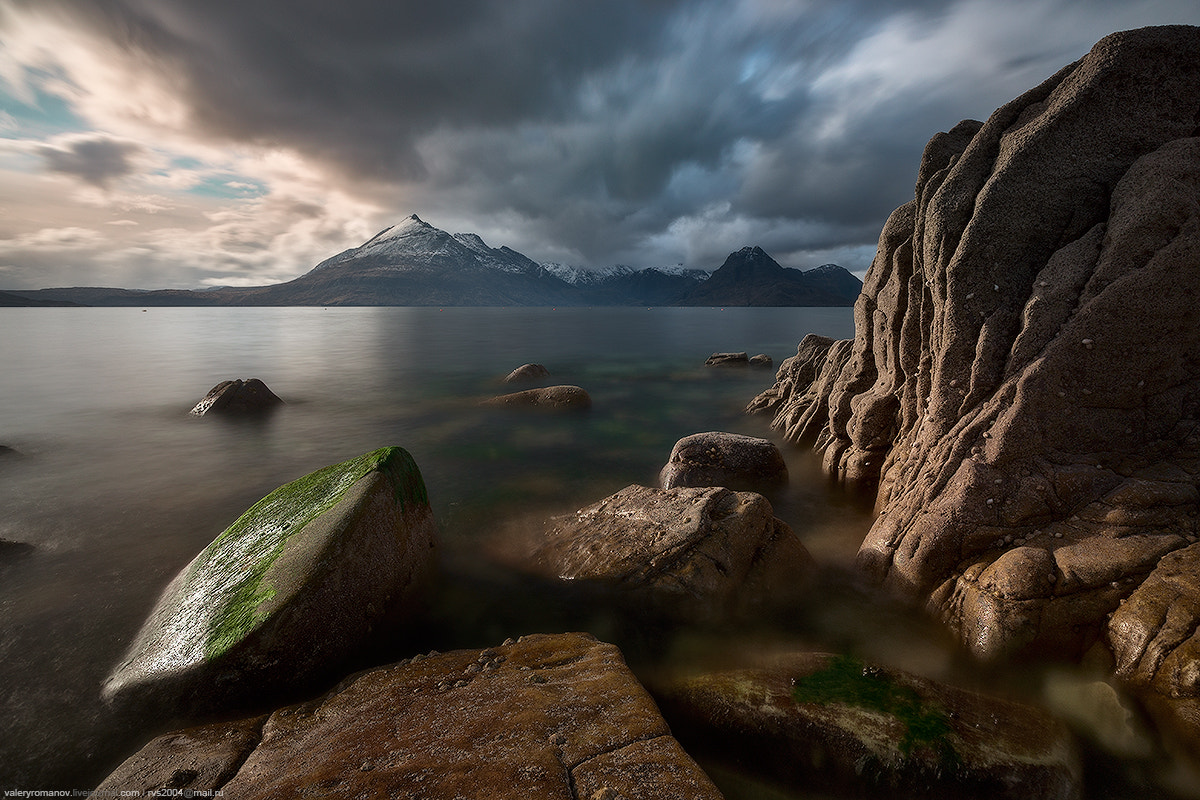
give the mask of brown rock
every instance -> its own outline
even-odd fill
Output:
[[[1107,36],[1084,58],[995,112],[986,123],[965,122],[931,140],[922,160],[914,199],[890,217],[855,311],[856,339],[782,368],[775,388],[751,408],[772,412],[789,439],[816,445],[830,474],[849,487],[875,492],[879,516],[859,552],[860,569],[898,594],[926,604],[979,656],[1035,651],[1078,656],[1105,632],[1107,618],[1165,556],[1198,535],[1196,487],[1200,477],[1200,211],[1200,148],[1194,111],[1200,104],[1200,29],[1174,25]],[[819,368],[820,376],[806,385],[802,373]]]
[[[585,410],[590,408],[592,403],[590,396],[585,390],[577,386],[561,385],[534,389],[499,396],[483,401],[482,405],[515,408],[530,408],[548,410]]]
[[[209,413],[228,414],[240,414],[259,413],[270,410],[285,403],[259,379],[253,378],[244,381],[240,379],[223,381],[214,387],[189,413],[195,416],[203,416]]]
[[[318,701],[275,711],[262,726],[260,740],[231,776],[203,783],[197,775],[187,787],[196,790],[218,790],[231,799],[302,797],[319,788],[323,797],[534,798],[573,800],[598,796],[716,800],[722,795],[678,746],[653,702],[626,667],[618,649],[584,634],[534,635],[487,650],[433,654],[358,675]],[[191,731],[160,738],[122,765],[102,786],[107,789],[149,791],[181,775],[219,773],[208,764],[235,760],[198,754],[188,740],[222,740],[219,725],[201,734]],[[228,731],[254,729],[258,720],[228,724]]]
[[[769,502],[760,495],[716,487],[661,490],[634,485],[574,514],[551,520],[544,539],[531,558],[538,569],[571,581],[590,581],[618,588],[631,600],[678,618],[705,619],[772,604],[793,596],[811,568],[811,556],[788,526],[774,516]]]
[[[749,366],[759,368],[768,369],[773,366],[773,361],[770,356],[763,354],[758,354],[749,358]]]
[[[708,674],[671,681],[658,694],[664,712],[687,747],[721,761],[749,768],[802,791],[893,798],[964,797],[977,798],[1078,798],[1081,794],[1079,755],[1065,727],[1037,709],[947,686],[908,673],[865,665],[852,659],[818,654],[793,654],[765,667]]]
[[[684,437],[675,444],[667,463],[660,473],[660,482],[663,488],[721,486],[735,490],[751,491],[768,494],[786,486],[788,479],[787,466],[777,446],[769,440],[725,432],[705,432]]]

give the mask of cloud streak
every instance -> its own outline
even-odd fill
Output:
[[[5,254],[9,272],[37,285],[110,282],[89,274],[139,278],[148,286],[267,282],[291,277],[412,212],[450,231],[472,231],[541,259],[586,265],[683,263],[710,268],[743,244],[760,244],[786,263],[807,268],[835,256],[862,270],[887,213],[910,196],[921,149],[929,137],[968,116],[979,117],[1058,70],[1112,30],[1169,22],[1200,23],[1191,1],[947,0],[942,2],[683,0],[465,0],[450,4],[356,0],[264,0],[250,4],[228,0],[0,0],[0,100],[0,179],[37,188],[36,220],[0,222],[0,236],[31,248]],[[26,238],[41,229],[89,228],[100,232],[93,259],[73,259],[74,274]]]

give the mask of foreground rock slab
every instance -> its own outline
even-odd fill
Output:
[[[245,380],[240,379],[223,381],[211,389],[208,393],[189,413],[194,416],[204,416],[210,413],[222,415],[240,415],[267,412],[285,403],[276,395],[258,377]]]
[[[593,582],[613,589],[629,600],[674,618],[700,620],[724,617],[783,602],[794,597],[812,571],[812,558],[788,525],[773,516],[771,504],[760,494],[732,491],[721,487],[660,489],[632,485],[598,503],[550,521],[532,559],[536,568],[564,580]]]
[[[435,565],[436,527],[420,471],[405,449],[390,446],[323,469],[277,489],[254,505],[191,562],[169,585],[125,657],[103,687],[106,698],[119,701],[136,699],[169,705],[199,706],[206,711],[317,678],[343,662],[377,629],[394,625],[423,594]]]
[[[751,491],[768,494],[784,487],[788,481],[787,466],[779,449],[771,440],[725,432],[705,432],[684,437],[674,445],[668,462],[660,473],[660,482],[663,488],[721,486],[729,489]]]
[[[105,780],[99,789],[149,792],[161,788],[221,791],[229,799],[304,797],[319,789],[321,797],[491,798],[585,800],[613,798],[716,800],[722,795],[674,739],[653,701],[627,668],[618,649],[584,634],[534,635],[490,649],[433,654],[355,676],[320,700],[279,710],[268,717],[166,735],[134,755]]]
[[[548,387],[531,389],[490,398],[482,402],[484,406],[539,409],[555,411],[564,410],[585,410],[591,408],[592,400],[589,394],[581,387],[569,385],[561,385]]]
[[[869,666],[852,658],[817,654],[798,654],[779,659],[768,667],[713,673],[673,681],[658,692],[664,712],[689,749],[799,789],[856,796],[923,799],[931,797],[1010,798],[1014,800],[1070,800],[1081,796],[1079,754],[1066,728],[1040,710],[933,682],[908,673]]]

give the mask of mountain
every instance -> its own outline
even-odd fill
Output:
[[[830,264],[807,271],[783,267],[758,246],[744,248],[729,255],[724,263],[705,281],[681,297],[676,304],[689,306],[708,305],[742,306],[852,306],[863,286],[858,279],[842,267]]]
[[[783,268],[760,249],[748,247],[731,255],[716,272],[678,267],[636,269],[623,265],[592,271],[555,264],[539,264],[509,247],[491,248],[477,234],[451,234],[426,223],[415,214],[394,226],[384,229],[363,244],[334,255],[292,281],[263,287],[148,291],[91,287],[7,292],[13,300],[30,303],[63,302],[104,306],[190,306],[395,305],[399,306],[764,305],[849,306],[856,300],[862,283],[841,267],[829,264],[806,272]]]

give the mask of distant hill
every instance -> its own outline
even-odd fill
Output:
[[[676,305],[773,306],[852,306],[861,289],[861,282],[845,269],[836,265],[827,265],[808,271],[782,267],[759,247],[746,247],[728,256],[724,264],[708,278],[679,299]]]
[[[78,303],[59,300],[38,299],[7,292],[0,291],[0,307],[31,307],[54,306],[75,306],[79,305]]]
[[[399,224],[382,231],[361,245],[338,253],[292,281],[263,287],[148,291],[91,287],[11,291],[1,294],[30,303],[69,303],[103,306],[246,306],[341,305],[452,306],[710,305],[853,306],[862,284],[844,268],[829,264],[806,272],[782,267],[756,246],[733,253],[716,272],[681,268],[636,269],[619,266],[593,272],[556,264],[541,265],[509,247],[491,248],[476,234],[450,234],[426,223],[414,214]]]

